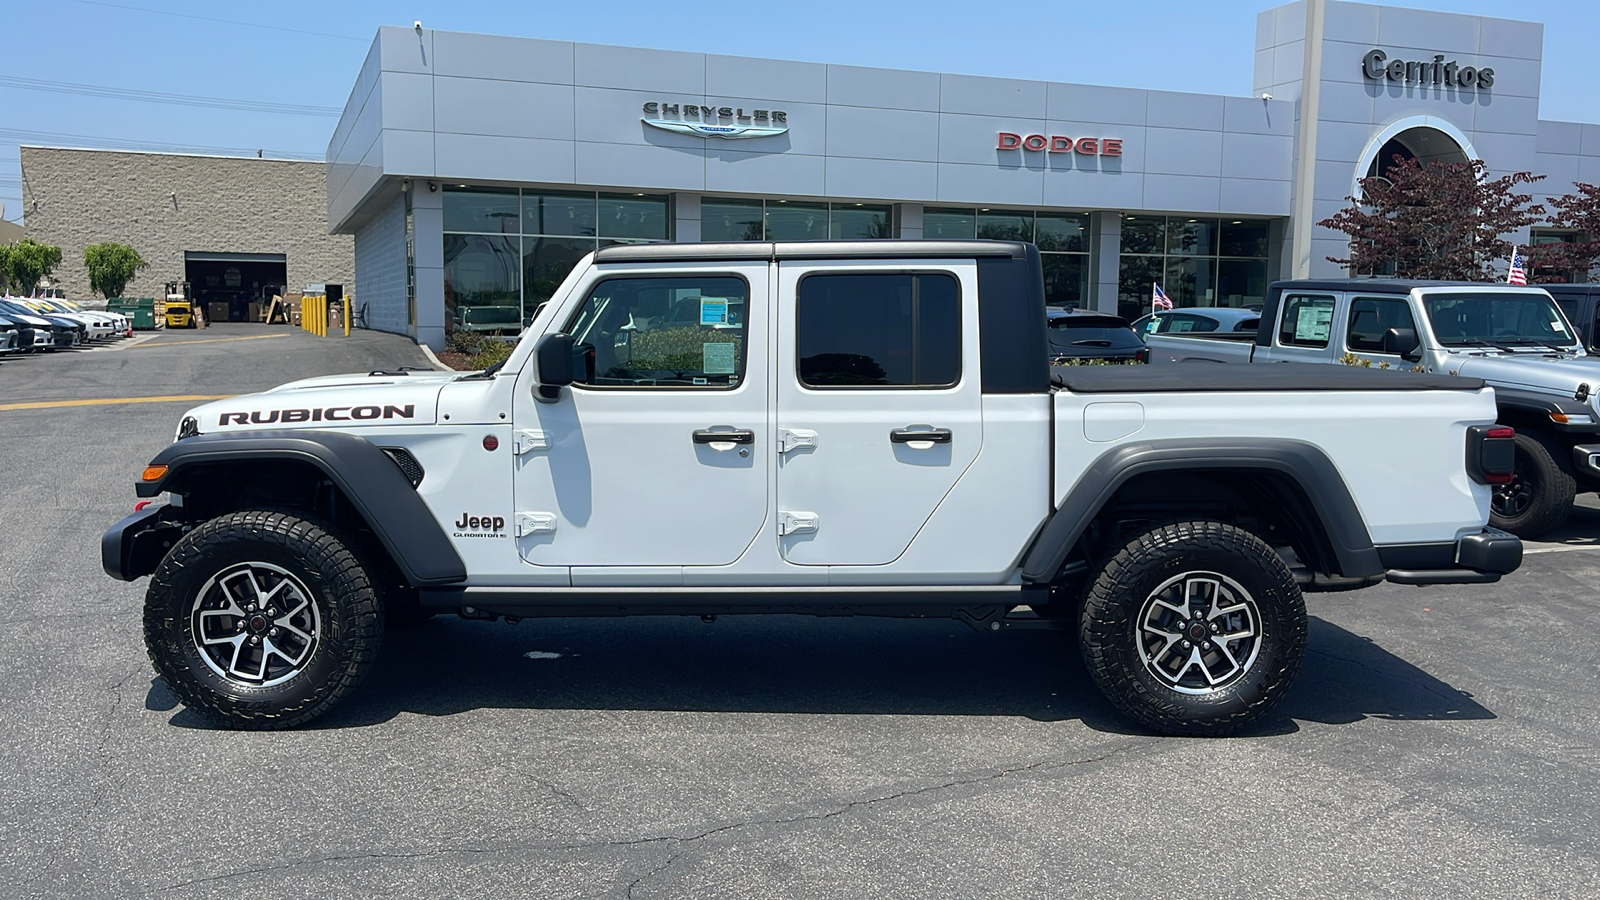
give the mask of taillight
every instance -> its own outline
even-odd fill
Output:
[[[1501,425],[1469,426],[1467,433],[1466,458],[1468,475],[1479,484],[1494,485],[1508,484],[1512,481],[1515,469],[1515,429]]]

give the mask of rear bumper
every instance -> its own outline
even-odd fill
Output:
[[[1379,555],[1387,570],[1386,580],[1399,584],[1421,585],[1494,583],[1520,566],[1523,554],[1522,542],[1515,535],[1487,526],[1481,532],[1465,536],[1453,543],[1378,546]]]

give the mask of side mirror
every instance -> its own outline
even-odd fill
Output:
[[[1403,360],[1410,362],[1416,362],[1421,360],[1420,344],[1416,331],[1412,328],[1390,328],[1385,333],[1382,340],[1383,353],[1399,355]]]
[[[573,364],[573,344],[571,336],[563,333],[546,334],[538,340],[534,350],[539,384],[536,395],[538,399],[548,402],[553,402],[559,399],[561,388],[572,383],[574,379]]]

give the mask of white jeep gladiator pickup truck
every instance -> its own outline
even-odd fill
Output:
[[[1477,379],[1315,367],[1048,367],[1041,263],[1033,245],[981,240],[649,245],[606,248],[580,263],[533,320],[504,365],[473,374],[397,371],[312,379],[191,409],[136,486],[141,498],[169,497],[116,524],[102,539],[103,567],[119,580],[150,575],[143,623],[154,668],[188,706],[235,728],[293,727],[329,710],[372,665],[385,619],[452,610],[468,618],[763,613],[957,618],[985,632],[1031,623],[1071,629],[1094,680],[1121,712],[1159,733],[1224,734],[1258,717],[1290,687],[1308,639],[1302,590],[1346,590],[1389,580],[1405,584],[1492,583],[1521,564],[1519,539],[1486,527],[1491,481],[1510,475],[1512,430],[1495,426],[1494,395]]]
[[[1579,336],[1549,293],[1539,286],[1381,279],[1279,281],[1270,286],[1256,334],[1190,333],[1149,334],[1146,339],[1150,362],[1291,362],[1373,366],[1482,379],[1495,389],[1499,423],[1516,428],[1514,476],[1493,490],[1491,525],[1531,539],[1557,528],[1568,518],[1576,493],[1600,490],[1600,359],[1586,354]]]

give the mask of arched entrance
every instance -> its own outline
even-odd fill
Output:
[[[1396,155],[1402,160],[1416,159],[1426,162],[1466,162],[1478,157],[1466,135],[1449,122],[1435,117],[1417,116],[1395,122],[1378,132],[1368,143],[1353,174],[1351,195],[1360,197],[1359,180],[1368,177],[1384,177],[1395,164]]]

